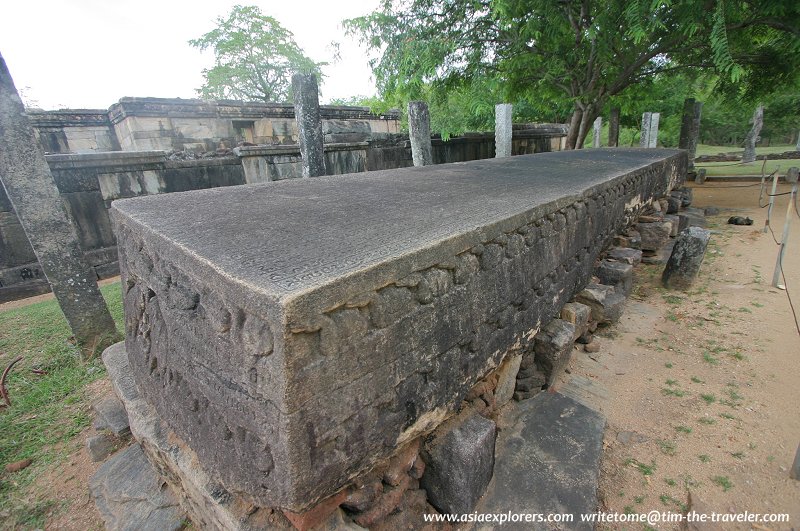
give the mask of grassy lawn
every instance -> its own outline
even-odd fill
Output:
[[[709,176],[761,176],[763,160],[746,164],[735,164],[730,162],[710,163],[697,163],[696,168],[705,168]],[[700,144],[697,149],[697,156],[710,155],[716,155],[721,153],[732,154],[741,154],[743,149],[730,146],[714,146]],[[800,166],[800,160],[777,160],[767,161],[765,171],[767,175],[778,169],[779,175],[785,175],[787,169],[792,166]],[[756,147],[757,156],[774,153],[782,153],[788,151],[794,151],[795,145],[774,145],[766,147]]]
[[[90,383],[105,376],[105,369],[100,359],[82,360],[78,349],[69,340],[71,333],[56,301],[50,300],[0,312],[0,371],[17,357],[23,355],[23,360],[14,366],[5,383],[13,406],[0,409],[0,467],[0,519],[2,528],[43,527],[45,514],[53,509],[54,501],[38,499],[31,491],[31,486],[36,477],[61,462],[84,443],[75,436],[91,423],[90,406],[85,388]],[[121,288],[118,282],[101,288],[118,328],[122,330]],[[29,458],[33,464],[17,473],[4,472],[5,465]]]

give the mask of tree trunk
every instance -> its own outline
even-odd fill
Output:
[[[618,147],[619,141],[619,133],[620,111],[620,107],[615,107],[611,109],[609,124],[609,130],[608,147]]]
[[[571,150],[576,148],[578,135],[583,112],[576,104],[573,114],[570,121],[565,148],[567,150]]]
[[[592,127],[594,120],[597,116],[594,105],[587,105],[583,112],[580,123],[576,144],[576,148],[579,149],[583,148],[583,145],[588,134]]]

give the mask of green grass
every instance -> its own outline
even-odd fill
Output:
[[[733,488],[733,484],[727,476],[716,476],[712,478],[712,482],[722,487],[724,492],[726,492],[732,488]]]
[[[708,404],[715,403],[716,399],[715,395],[711,394],[701,394],[700,397]]]
[[[697,163],[696,168],[706,168],[708,176],[714,176],[729,175],[740,176],[761,175],[763,161],[758,160],[752,163],[734,165],[730,162],[712,163]],[[719,146],[699,145],[697,149],[697,156],[706,155],[716,155],[720,153],[742,154],[744,148],[740,148],[729,146]],[[766,147],[756,147],[757,156],[762,155],[776,153],[782,153],[786,151],[794,151],[794,145],[774,145]],[[787,168],[792,165],[792,161],[780,160],[767,161],[767,163],[765,171],[767,175],[780,167],[779,173],[784,174]]]
[[[655,461],[651,461],[651,465],[648,465],[631,458],[631,459],[626,460],[625,465],[631,466],[635,468],[645,476],[649,476],[653,474],[656,468]]]
[[[711,457],[709,455],[705,454],[702,454],[698,456],[699,460],[704,463],[707,463],[711,461]]]
[[[677,448],[675,442],[666,440],[658,440],[657,443],[661,452],[667,455],[675,455]]]
[[[0,409],[0,466],[25,459],[32,459],[32,465],[21,471],[4,477],[0,484],[0,513],[8,513],[11,527],[44,527],[44,517],[59,504],[55,501],[36,499],[26,494],[26,489],[45,469],[56,466],[78,447],[81,442],[73,440],[91,421],[90,408],[85,390],[86,386],[104,375],[105,370],[99,358],[84,360],[78,348],[69,341],[71,333],[55,299],[0,312],[0,365],[4,368],[19,355],[24,359],[15,365],[9,374],[6,385],[13,406]],[[119,282],[101,288],[119,329],[122,328],[121,292]],[[34,374],[33,368],[45,374]]]
[[[692,433],[692,428],[682,425],[678,425],[680,426],[675,426],[675,430],[678,432],[688,434]]]

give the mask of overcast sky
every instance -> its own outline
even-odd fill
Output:
[[[194,90],[202,84],[202,69],[213,65],[213,55],[209,52],[201,53],[186,42],[211,30],[217,17],[226,15],[234,4],[257,4],[264,14],[272,16],[295,35],[295,40],[313,60],[332,62],[331,40],[341,42],[341,62],[324,67],[326,78],[321,88],[323,104],[333,98],[375,94],[375,86],[367,61],[367,53],[353,39],[344,37],[341,20],[369,13],[377,6],[379,0],[217,0],[212,2],[177,0],[41,0],[37,2],[5,2],[0,18],[0,50],[23,98],[45,109],[66,108],[107,108],[123,96],[196,98]]]

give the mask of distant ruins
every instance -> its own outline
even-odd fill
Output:
[[[125,97],[106,110],[69,110],[43,111],[31,110],[27,112],[46,152],[51,154],[72,153],[91,153],[112,151],[189,150],[209,152],[219,149],[232,149],[240,143],[276,145],[289,145],[297,143],[297,127],[292,104],[227,101],[208,101],[188,99],[142,98]],[[364,141],[376,133],[398,133],[400,129],[400,118],[398,110],[374,115],[365,107],[321,106],[325,143]]]

